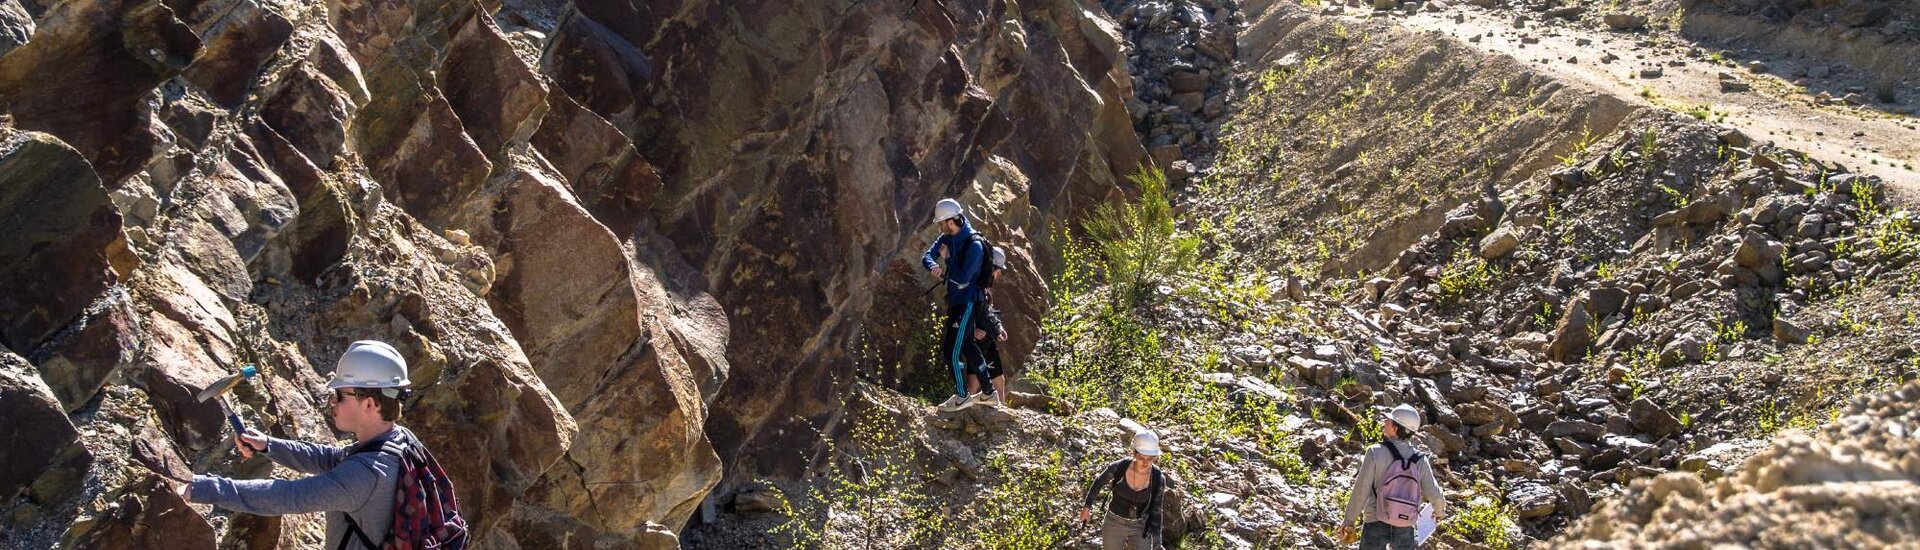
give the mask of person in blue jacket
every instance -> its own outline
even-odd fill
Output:
[[[985,313],[976,310],[983,296],[975,281],[986,260],[984,244],[968,222],[960,204],[952,199],[943,199],[936,204],[933,223],[938,226],[941,234],[923,255],[923,264],[933,277],[945,281],[947,312],[943,322],[940,355],[951,367],[955,382],[955,395],[939,406],[942,411],[958,411],[975,403],[968,395],[966,385],[967,365],[982,363],[977,347],[965,345],[969,330],[979,322],[974,318]]]

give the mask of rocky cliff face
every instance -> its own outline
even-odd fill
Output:
[[[1,546],[300,546],[317,540],[317,518],[188,513],[138,462],[246,477],[270,475],[271,465],[230,454],[221,405],[191,395],[248,362],[264,374],[235,392],[232,404],[250,424],[282,437],[329,438],[321,390],[335,357],[352,339],[385,339],[407,354],[420,390],[405,419],[448,467],[486,547],[560,547],[575,542],[665,545],[722,477],[797,473],[814,429],[833,422],[853,379],[848,343],[920,317],[925,212],[944,195],[988,213],[980,225],[1015,250],[1008,314],[1038,319],[1052,224],[1105,197],[1146,158],[1124,103],[1133,93],[1115,27],[1092,0],[864,2],[453,0],[251,2],[240,0],[0,0],[0,220],[0,346],[0,415],[21,429],[0,450]],[[1015,334],[1014,352],[1030,349],[1035,334]]]

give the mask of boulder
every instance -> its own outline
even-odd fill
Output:
[[[1752,141],[1750,137],[1737,129],[1726,128],[1718,131],[1717,136],[1721,142],[1731,147],[1744,149],[1752,146]],[[1735,177],[1736,181],[1742,178]]]
[[[1532,482],[1525,482],[1513,486],[1505,493],[1505,501],[1517,517],[1524,519],[1543,517],[1554,513],[1559,497],[1552,487]]]
[[[1604,426],[1583,420],[1562,420],[1553,422],[1546,427],[1546,434],[1553,437],[1569,437],[1584,441],[1592,441],[1597,440],[1608,431]]]
[[[1510,226],[1503,226],[1480,241],[1478,250],[1481,257],[1489,260],[1504,257],[1518,247],[1522,240],[1519,231]]]
[[[59,502],[80,487],[93,460],[92,454],[79,443],[79,434],[50,389],[39,380],[34,369],[17,356],[0,348],[0,418],[6,419],[10,427],[0,439],[0,499],[10,503],[25,490],[32,501],[44,506]]]
[[[1593,289],[1588,292],[1585,304],[1595,318],[1603,318],[1621,312],[1630,295],[1625,289],[1613,286],[1601,286]]]
[[[83,315],[102,292],[132,270],[138,261],[131,259],[121,227],[121,217],[87,159],[52,135],[0,127],[0,234],[8,235],[0,244],[0,302],[0,345],[23,352],[38,349],[47,339]],[[62,389],[76,395],[86,393],[83,381],[76,387]],[[99,373],[82,375],[90,379]]]
[[[1291,356],[1286,361],[1296,375],[1309,383],[1325,388],[1331,388],[1339,374],[1335,365],[1325,361],[1298,356]]]
[[[1504,406],[1498,403],[1489,402],[1463,404],[1456,408],[1460,421],[1469,425],[1478,425],[1501,422],[1516,418],[1514,414]]]
[[[1577,5],[1569,5],[1551,9],[1546,12],[1545,17],[1550,19],[1554,18],[1570,20],[1577,20],[1586,10],[1585,6]]]
[[[1468,447],[1465,439],[1446,427],[1439,425],[1428,425],[1421,428],[1421,436],[1431,438],[1428,448],[1433,450],[1442,458],[1465,451]]]
[[[1673,338],[1667,345],[1662,348],[1659,359],[1660,366],[1672,366],[1688,362],[1700,361],[1704,356],[1704,340],[1699,336],[1689,333]]]
[[[1773,321],[1772,335],[1777,341],[1790,344],[1804,344],[1808,342],[1811,336],[1811,329],[1803,326],[1785,317],[1776,317]]]
[[[1203,92],[1207,89],[1209,82],[1207,77],[1197,72],[1189,71],[1178,71],[1168,75],[1168,81],[1172,91],[1176,93]]]
[[[733,510],[738,513],[760,513],[777,511],[782,509],[785,503],[779,493],[757,488],[736,493],[733,499]]]
[[[1582,360],[1597,336],[1594,332],[1595,318],[1589,313],[1585,299],[1576,299],[1566,308],[1556,326],[1547,353],[1548,357],[1559,362],[1573,362]]]
[[[1894,12],[1887,2],[1871,0],[1855,0],[1845,4],[1835,17],[1834,21],[1847,27],[1867,27],[1878,26],[1886,22]]]
[[[147,475],[128,487],[104,516],[69,533],[62,546],[77,548],[128,548],[215,549],[217,541],[214,529],[201,514],[189,507],[169,484],[157,476]]]
[[[1732,257],[1735,263],[1742,267],[1750,269],[1756,269],[1774,260],[1772,245],[1765,237],[1755,233],[1749,233],[1743,236]]]
[[[1721,221],[1739,209],[1741,203],[1739,194],[1732,190],[1722,190],[1697,199],[1687,205],[1683,210],[1687,222],[1694,224],[1707,224]]]
[[[1683,427],[1678,419],[1674,415],[1645,397],[1640,397],[1632,402],[1628,408],[1628,415],[1634,428],[1642,433],[1646,433],[1659,437],[1668,437],[1679,433]]]
[[[1199,113],[1205,105],[1206,98],[1203,92],[1186,92],[1173,94],[1171,98],[1172,103],[1186,113]]]
[[[1524,332],[1508,338],[1504,343],[1508,346],[1520,350],[1532,352],[1542,352],[1549,348],[1551,340],[1548,335],[1538,332]]]
[[[1609,13],[1603,16],[1603,21],[1610,29],[1618,31],[1633,30],[1644,28],[1647,22],[1646,17],[1633,14],[1616,12],[1614,13]]]

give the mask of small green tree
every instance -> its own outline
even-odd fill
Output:
[[[1201,241],[1198,236],[1180,234],[1175,226],[1174,211],[1168,195],[1164,172],[1148,165],[1129,179],[1140,188],[1139,201],[1132,203],[1109,203],[1101,205],[1083,225],[1087,235],[1095,244],[1094,249],[1103,278],[1109,285],[1111,303],[1118,309],[1129,309],[1140,301],[1154,285],[1190,270],[1196,262]]]

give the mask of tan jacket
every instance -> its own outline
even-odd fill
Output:
[[[1393,461],[1393,455],[1382,445],[1394,444],[1404,457],[1411,456],[1417,449],[1411,444],[1402,440],[1370,446],[1354,478],[1342,525],[1352,525],[1358,519],[1361,524],[1377,521],[1374,488],[1375,483],[1383,476],[1388,464]],[[1415,475],[1420,481],[1424,500],[1432,506],[1436,518],[1445,514],[1446,500],[1433,472],[1430,460],[1424,454],[1414,467]]]

